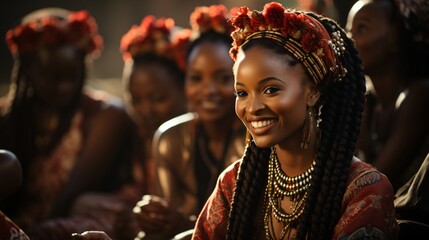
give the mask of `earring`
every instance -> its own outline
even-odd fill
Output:
[[[246,146],[250,145],[250,143],[252,139],[252,137],[249,131],[249,130],[246,129],[246,133],[245,144]]]
[[[307,115],[306,119],[304,123],[303,134],[303,138],[301,144],[301,149],[307,149],[310,143],[312,135],[314,124],[314,119],[313,108],[311,107],[310,106],[307,110]]]

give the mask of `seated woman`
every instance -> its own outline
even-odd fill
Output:
[[[369,77],[372,87],[367,91],[366,98],[367,98],[360,136],[356,147],[362,160],[372,164],[390,179],[395,191],[407,182],[418,170],[429,150],[429,111],[425,110],[429,108],[429,70],[428,66],[429,58],[429,17],[429,7],[426,1],[409,0],[359,0],[350,11],[347,27],[356,42],[356,46],[362,59],[364,72]]]
[[[152,138],[156,129],[164,122],[176,116],[186,112],[186,103],[184,95],[184,48],[187,42],[187,30],[176,32],[173,19],[169,18],[156,18],[152,16],[146,16],[139,26],[134,25],[122,38],[120,49],[125,63],[123,76],[124,98],[129,113],[135,123],[132,150],[132,179],[118,191],[113,194],[90,193],[80,197],[75,206],[74,217],[79,217],[80,221],[82,216],[89,218],[91,222],[98,222],[100,226],[84,229],[69,229],[74,231],[85,230],[103,230],[113,238],[122,240],[133,239],[140,230],[131,212],[134,206],[140,199],[142,195],[153,192],[154,165],[151,155]]]
[[[364,100],[365,84],[361,63],[353,42],[341,27],[331,19],[312,13],[285,9],[280,3],[272,2],[265,5],[263,11],[251,10],[243,6],[231,21],[236,30],[231,34],[234,40],[231,50],[231,56],[235,61],[234,68],[236,99],[236,113],[253,137],[242,159],[230,166],[220,175],[215,189],[209,198],[197,220],[193,239],[300,239],[396,239],[398,229],[394,212],[392,187],[388,179],[370,165],[353,156],[354,147],[359,132]]]
[[[0,118],[0,147],[14,152],[20,160],[23,168],[23,186],[17,193],[8,198],[2,209],[32,237],[41,233],[37,228],[43,222],[53,218],[67,216],[75,199],[85,191],[112,191],[122,184],[122,178],[118,173],[126,159],[125,155],[132,123],[124,108],[118,100],[103,92],[93,90],[85,86],[87,75],[87,65],[101,51],[102,39],[97,30],[96,22],[87,11],[71,11],[55,8],[37,10],[24,17],[21,24],[7,32],[7,41],[15,61],[9,95],[0,101],[2,114]],[[50,238],[38,236],[43,239]]]
[[[180,116],[166,122],[159,128],[154,137],[153,154],[157,169],[159,185],[158,195],[145,195],[135,208],[136,215],[147,238],[152,239],[158,238],[163,239],[169,238],[181,231],[193,228],[195,219],[214,186],[219,173],[227,166],[240,157],[244,148],[245,136],[245,131],[234,112],[234,104],[232,62],[229,56],[229,50],[231,42],[230,32],[231,28],[230,24],[227,20],[227,9],[222,5],[214,5],[207,7],[197,7],[190,17],[194,37],[189,45],[187,53],[185,87],[187,100],[192,112]]]

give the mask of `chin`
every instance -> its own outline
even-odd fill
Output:
[[[253,138],[253,140],[256,146],[260,148],[269,148],[275,145],[271,141],[267,141],[267,140],[256,137],[257,138]]]

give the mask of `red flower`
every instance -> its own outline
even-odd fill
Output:
[[[251,20],[248,14],[250,10],[250,9],[244,6],[242,7],[240,7],[236,15],[235,15],[231,18],[231,22],[234,27],[243,29],[247,26],[250,26],[251,24]]]
[[[264,17],[260,11],[252,11],[251,14],[250,19],[251,17],[251,23],[252,31],[257,31],[260,27],[265,28],[266,26],[266,22]]]
[[[282,34],[287,36],[292,34],[299,30],[303,24],[304,18],[303,20],[303,16],[304,15],[287,12],[284,15],[282,27],[281,26],[280,30],[282,33]]]
[[[273,28],[278,28],[282,27],[285,9],[281,4],[274,2],[272,2],[265,5],[263,11],[262,15],[264,16],[267,23],[269,25]]]
[[[301,41],[302,46],[304,50],[308,52],[312,52],[316,51],[319,47],[319,44],[320,40],[313,31],[306,31],[303,35]]]

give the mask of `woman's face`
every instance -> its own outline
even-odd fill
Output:
[[[236,78],[235,81],[235,88],[237,96],[236,101],[236,113],[250,132],[257,146],[262,147],[270,147],[277,144],[281,145],[296,141],[295,145],[300,143],[302,139],[302,127],[306,117],[306,112],[307,106],[314,106],[318,98],[317,89],[312,85],[308,79],[303,66],[289,55],[279,55],[268,49],[260,46],[254,46],[244,52],[240,50],[234,70]]]
[[[171,73],[159,64],[151,64],[145,65],[141,64],[134,67],[130,76],[128,88],[130,103],[131,103],[133,116],[139,126],[143,126],[146,132],[151,136],[161,124],[170,119],[183,113],[185,110],[186,103],[185,103],[183,90],[177,82],[177,76],[171,76]]]
[[[399,48],[397,27],[390,18],[392,10],[390,4],[386,1],[375,1],[369,0],[365,1],[359,0],[352,8],[349,13],[347,25],[347,29],[355,40],[357,48],[362,59],[365,73],[371,76],[373,72],[392,61],[397,53],[398,48]]]
[[[229,55],[229,47],[222,43],[217,43],[203,42],[192,50],[188,59],[185,86],[185,90],[188,102],[192,110],[196,112],[201,120],[205,122],[217,122],[222,121],[226,118],[234,117],[234,80],[232,70],[233,62]]]
[[[42,102],[42,104],[54,107],[63,107],[73,103],[80,95],[85,78],[85,57],[83,52],[74,47],[69,45],[52,48],[44,48],[39,50],[34,57],[32,62],[29,64],[29,68],[26,74],[27,79],[32,83],[35,97],[37,101]]]

